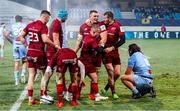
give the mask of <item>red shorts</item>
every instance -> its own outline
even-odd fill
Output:
[[[80,59],[83,64],[84,64],[85,68],[85,73],[87,74],[96,72],[96,68],[92,60],[93,59]]]
[[[57,66],[57,68],[56,72],[63,73],[64,73],[68,70],[66,69],[69,68],[69,72],[74,73],[78,72],[78,65],[76,64],[70,64],[72,63],[66,64],[62,63],[62,64]]]
[[[94,66],[97,67],[101,67],[102,58],[102,54],[99,54],[99,52],[96,56],[95,60],[94,61]]]
[[[105,64],[112,63],[114,65],[120,65],[121,63],[120,56],[118,52],[114,52],[112,53],[106,53],[103,59],[103,63]]]
[[[43,70],[47,67],[47,58],[44,56],[36,57],[32,57],[28,56],[27,59],[28,57],[28,62],[29,66],[27,67],[32,68]]]
[[[47,67],[47,59],[44,52],[42,51],[30,51],[32,50],[28,51],[27,56],[27,60],[29,65],[28,66],[29,68],[33,68],[43,70]]]

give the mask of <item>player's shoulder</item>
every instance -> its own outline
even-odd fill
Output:
[[[86,22],[85,22],[79,27],[82,28],[87,27],[88,26]]]
[[[61,24],[61,21],[56,18],[57,19],[54,19],[52,23],[55,24]]]
[[[120,22],[116,20],[114,22],[115,27],[116,26],[122,26]]]
[[[104,21],[98,21],[98,25],[101,26],[101,25],[105,25]]]

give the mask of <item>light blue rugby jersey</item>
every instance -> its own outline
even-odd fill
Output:
[[[4,37],[4,33],[6,30],[7,29],[3,28],[3,26],[0,26],[0,39],[6,39]]]
[[[18,45],[22,44],[21,41],[16,41],[16,37],[18,37],[20,33],[26,26],[26,24],[19,22],[18,23],[14,23],[11,27],[11,32],[13,39],[13,44],[20,44]]]
[[[145,77],[153,78],[151,74],[149,74],[149,70],[151,70],[151,66],[146,56],[145,56],[140,52],[135,52],[128,60],[128,67],[131,67],[133,70],[135,75],[139,75]]]

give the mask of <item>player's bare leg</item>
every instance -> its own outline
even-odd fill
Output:
[[[78,87],[78,83],[77,78],[78,72],[74,73],[71,73],[71,79],[72,87],[72,91],[73,97],[71,103],[72,106],[76,106],[77,105],[77,101]]]
[[[41,95],[40,99],[42,103],[46,103],[50,104],[54,103],[54,98],[48,95],[47,92],[47,91],[49,80],[52,75],[51,71],[50,73],[46,72],[44,71],[46,70],[42,70],[42,74],[41,85],[40,95]]]
[[[0,59],[3,59],[4,57],[4,45],[0,45]]]
[[[29,102],[28,103],[29,105],[38,104],[40,103],[40,101],[33,98],[33,94],[34,82],[35,77],[36,73],[36,72],[35,68],[29,68],[29,72],[28,85],[28,96]]]
[[[15,60],[14,67],[14,75],[15,81],[15,85],[18,85],[19,83],[19,70],[20,60]]]
[[[137,89],[136,90],[135,82],[134,82],[132,74],[128,75],[123,75],[121,78],[122,83],[131,90],[133,94],[132,97],[134,98],[138,98],[142,96],[141,95]],[[133,96],[134,96],[135,97],[133,97]]]
[[[119,78],[120,74],[120,65],[114,65],[114,66],[111,64],[106,64],[105,67],[106,65],[106,69],[108,73],[108,82],[103,90],[100,91],[106,96],[108,95],[107,91],[110,87],[111,89],[113,98],[116,99],[118,99],[119,98],[117,94],[115,92],[115,83],[118,78]],[[111,80],[112,79],[114,80]]]
[[[24,59],[22,59],[22,66],[21,79],[21,83],[26,83],[26,79],[27,67],[27,61]]]
[[[90,77],[91,81],[90,91],[89,98],[92,100],[99,101],[108,99],[108,97],[101,96],[99,93],[98,81],[98,77],[96,72],[92,73],[91,72],[88,76]]]

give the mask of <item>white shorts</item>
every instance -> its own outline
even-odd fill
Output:
[[[2,38],[0,38],[0,45],[2,45],[3,47],[4,43],[4,39]]]

